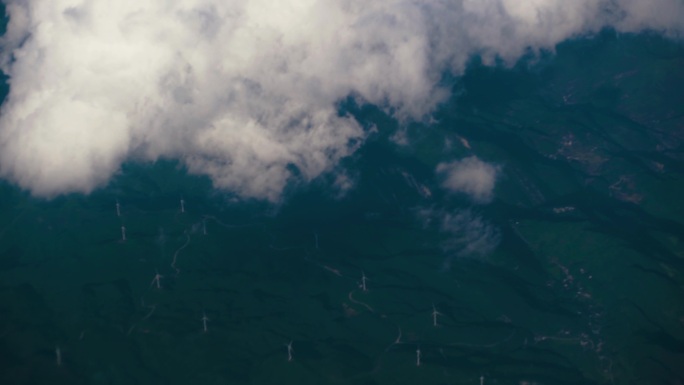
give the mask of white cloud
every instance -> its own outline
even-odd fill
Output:
[[[191,172],[210,176],[216,186],[246,197],[277,200],[296,169],[305,182],[333,169],[337,161],[351,153],[366,135],[353,117],[337,115],[336,103],[350,95],[385,108],[400,120],[421,119],[449,94],[437,82],[445,69],[459,74],[470,54],[479,53],[488,62],[498,55],[512,63],[526,48],[548,48],[568,37],[611,24],[623,32],[651,28],[676,37],[684,28],[684,7],[680,0],[657,0],[647,3],[637,0],[535,0],[531,1],[493,0],[416,1],[300,0],[273,3],[262,0],[116,0],[6,0],[10,22],[2,43],[2,70],[10,76],[10,92],[0,116],[0,175],[41,196],[74,191],[88,192],[106,183],[126,159],[153,160],[161,157],[181,160]]]
[[[333,185],[336,191],[336,198],[340,199],[347,195],[355,186],[358,175],[351,175],[345,171],[340,171],[335,175],[335,179]]]
[[[497,177],[499,173],[499,167],[482,161],[474,156],[457,161],[453,161],[448,163],[440,163],[435,170],[443,177],[442,186],[451,192],[458,193],[463,193],[467,195],[474,201],[478,203],[486,203],[491,201]]]
[[[434,227],[446,237],[440,242],[440,246],[446,257],[442,267],[448,271],[454,258],[481,258],[493,252],[500,243],[501,236],[499,230],[474,213],[470,210],[465,210],[450,212],[443,209],[425,208],[416,211],[418,219],[422,221],[424,227]]]

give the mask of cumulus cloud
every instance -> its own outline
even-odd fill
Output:
[[[352,153],[367,134],[352,117],[338,114],[337,104],[349,96],[380,106],[400,120],[422,119],[449,95],[438,82],[445,70],[460,74],[470,54],[480,54],[487,63],[498,56],[511,63],[527,49],[551,48],[562,39],[611,25],[620,31],[657,30],[672,36],[682,35],[684,12],[681,0],[590,0],[486,0],[422,1],[298,0],[274,3],[262,0],[118,0],[5,0],[10,21],[2,39],[1,68],[10,78],[10,92],[0,116],[0,175],[43,197],[73,191],[88,192],[107,183],[125,160],[179,159],[192,173],[208,175],[216,186],[246,197],[276,200],[292,177],[307,181],[332,170],[340,159]]]
[[[497,177],[499,173],[499,167],[482,161],[475,156],[471,156],[462,160],[439,164],[436,169],[437,173],[443,177],[442,186],[451,192],[458,193],[463,193],[467,195],[474,201],[478,203],[486,203],[491,201]]]

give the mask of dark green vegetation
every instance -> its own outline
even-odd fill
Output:
[[[341,199],[322,181],[293,188],[278,209],[258,202],[240,202],[213,190],[207,180],[188,176],[171,161],[149,166],[127,165],[111,186],[88,197],[69,196],[42,203],[3,183],[0,192],[0,384],[479,384],[482,375],[486,384],[675,384],[684,382],[684,199],[684,47],[651,35],[618,37],[609,32],[559,46],[557,53],[510,69],[482,67],[474,60],[468,72],[454,84],[454,98],[435,113],[436,123],[402,128],[373,106],[343,106],[366,125],[376,124],[379,130],[345,165],[358,186]],[[492,204],[474,207],[463,197],[445,195],[433,173],[437,163],[473,155],[502,167]],[[411,145],[400,148],[387,139],[401,129]],[[436,224],[447,215],[457,218],[449,230]],[[294,359],[288,363],[286,344],[292,341]],[[363,273],[368,277],[366,293],[359,286]],[[202,313],[209,317],[207,334],[203,332]],[[121,242],[120,226],[126,226],[128,240]],[[163,276],[158,290],[153,280],[157,272]],[[432,307],[441,313],[433,327]],[[421,367],[416,367],[416,349],[421,351]],[[116,199],[121,203],[121,217],[116,217]],[[185,200],[186,213],[180,213],[180,198]],[[478,240],[480,248],[467,251]]]

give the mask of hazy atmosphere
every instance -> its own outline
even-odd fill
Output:
[[[361,1],[160,0],[2,0],[0,67],[4,80],[0,118],[0,358],[1,384],[684,384],[684,128],[684,0],[547,0]]]

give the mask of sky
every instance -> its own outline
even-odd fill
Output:
[[[325,175],[340,175],[332,180],[352,183],[338,163],[355,152],[370,133],[351,116],[339,113],[339,102],[352,96],[359,104],[375,104],[403,124],[414,121],[429,122],[430,115],[451,95],[448,86],[440,82],[446,72],[459,77],[472,55],[479,55],[486,65],[496,61],[512,65],[522,54],[553,50],[556,44],[610,27],[622,34],[650,30],[679,40],[684,33],[684,0],[485,0],[415,1],[297,0],[282,2],[255,0],[118,0],[6,0],[9,23],[1,42],[0,66],[9,79],[10,91],[0,115],[0,176],[43,198],[72,192],[87,193],[104,186],[119,172],[123,162],[147,162],[162,159],[178,160],[190,173],[209,176],[216,188],[244,197],[279,202],[288,183],[310,181]],[[443,163],[435,170],[447,190],[468,195],[476,204],[489,202],[500,168],[476,157]]]

